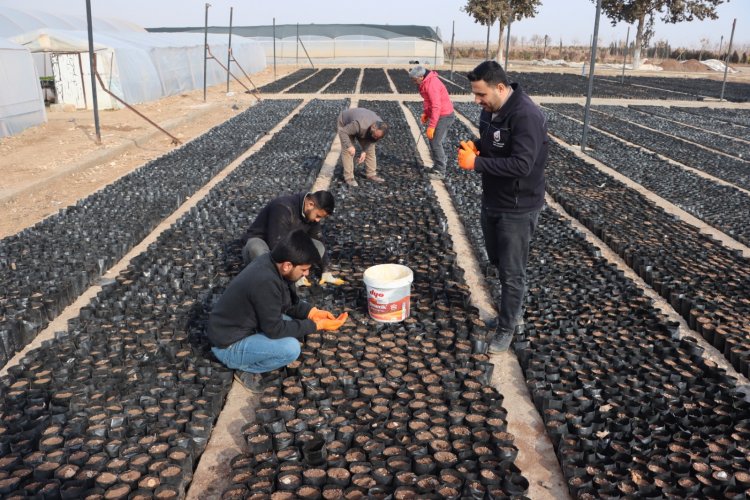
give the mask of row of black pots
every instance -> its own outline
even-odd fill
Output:
[[[529,485],[512,462],[517,452],[507,428],[501,394],[487,385],[492,365],[484,351],[489,332],[468,300],[468,290],[456,269],[455,256],[442,212],[426,177],[414,183],[415,146],[387,140],[378,143],[378,173],[387,179],[384,187],[363,181],[355,190],[336,184],[337,215],[325,224],[326,238],[331,238],[331,267],[354,283],[351,287],[302,290],[323,307],[349,311],[351,321],[334,334],[322,333],[307,336],[299,359],[277,375],[268,378],[253,421],[243,429],[250,453],[236,457],[232,465],[239,483],[225,490],[225,497],[250,497],[257,491],[276,494],[286,491],[315,497],[325,490],[379,498],[439,495],[452,499],[471,492],[473,498],[522,495]],[[361,294],[361,273],[372,264],[397,261],[415,270],[410,318],[397,324],[377,323],[368,318]],[[406,124],[398,103],[360,102],[360,106],[375,110],[391,126],[389,137],[405,137]],[[316,453],[305,452],[312,441],[317,445]],[[399,207],[385,212],[372,207]],[[298,463],[306,467],[305,473],[298,473]]]
[[[325,69],[321,69],[311,76],[285,91],[288,93],[315,93],[321,90],[325,86],[329,84],[340,72],[340,70],[332,68]]]
[[[642,119],[627,119],[620,115],[628,112],[624,110],[613,114],[612,108],[596,107],[592,116],[592,125],[599,129],[615,135],[631,143],[638,144],[650,150],[668,157],[690,167],[703,171],[745,189],[750,188],[750,178],[746,171],[746,162],[742,158],[743,142],[717,137],[715,132],[699,131],[691,126],[680,126],[670,121],[668,134],[653,127],[639,126]],[[584,108],[574,105],[566,105],[552,104],[551,108],[569,116],[580,119]],[[729,150],[724,154],[718,155],[717,151]],[[639,117],[644,115],[630,111]],[[728,155],[739,155],[734,157]]]
[[[361,68],[345,68],[336,78],[333,82],[323,89],[321,93],[336,93],[353,94],[355,90],[361,74]]]
[[[299,103],[294,101],[264,101],[185,145],[157,159],[70,207],[28,229],[0,241],[0,280],[3,284],[0,304],[0,366],[26,345],[55,317],[167,216],[271,127],[277,123]]]
[[[313,75],[316,71],[315,69],[307,68],[303,68],[296,71],[265,85],[261,86],[258,90],[262,93],[268,94],[280,92],[289,87],[295,85],[302,80]]]
[[[392,93],[393,91],[383,68],[364,68],[360,88],[360,92],[364,94],[383,93]],[[384,121],[390,125],[394,121],[388,122],[387,118],[379,114]],[[361,104],[360,104],[360,107],[367,107]],[[392,134],[391,130],[388,134]]]
[[[723,353],[726,338],[734,338],[737,348],[733,354],[725,355],[738,371],[747,373],[748,356],[741,353],[748,350],[747,335],[749,306],[743,298],[749,294],[746,258],[699,233],[697,229],[676,220],[670,215],[653,207],[640,195],[612,181],[571,154],[559,150],[565,161],[553,163],[554,167],[550,169],[550,187],[566,210],[575,214],[592,229],[599,228],[599,237],[626,260],[643,279],[671,303],[674,309],[702,335]],[[607,185],[596,197],[587,196],[583,191],[586,186],[600,186]],[[713,332],[720,328],[723,335],[716,337]],[[669,251],[664,250],[667,241]],[[558,190],[558,185],[567,187]],[[730,198],[722,195],[720,199]]]
[[[211,357],[204,336],[204,325],[209,305],[241,267],[237,236],[246,228],[248,213],[257,213],[266,201],[279,192],[278,172],[286,168],[289,173],[288,183],[296,178],[299,191],[307,187],[311,171],[295,160],[290,167],[289,140],[307,137],[310,147],[328,148],[334,134],[310,125],[325,115],[333,123],[343,103],[315,101],[290,120],[289,130],[280,132],[261,149],[258,158],[251,157],[142,254],[88,306],[88,312],[69,322],[69,330],[27,353],[19,367],[12,368],[3,382],[4,397],[0,413],[3,417],[0,461],[9,472],[30,467],[33,473],[12,488],[11,495],[39,487],[33,471],[47,463],[36,475],[52,474],[76,465],[85,477],[59,480],[59,488],[80,491],[77,481],[86,480],[85,488],[93,492],[103,489],[113,497],[126,494],[144,496],[143,489],[159,490],[164,498],[183,497],[198,456],[202,453],[231,381],[232,373]],[[154,307],[154,289],[172,276],[180,276],[182,284],[157,288],[161,308]],[[101,470],[88,463],[96,456]],[[210,269],[215,270],[207,281],[202,275]]]
[[[654,497],[685,498],[692,493],[711,498],[726,494],[733,498],[739,489],[736,484],[750,465],[746,460],[750,445],[746,431],[750,405],[739,396],[736,381],[704,356],[696,341],[680,338],[678,327],[659,312],[634,284],[603,260],[570,224],[549,209],[542,212],[529,262],[529,292],[525,306],[526,329],[515,337],[514,348],[523,369],[532,398],[544,420],[573,496],[587,498]],[[475,249],[484,244],[478,226],[480,207],[467,194],[476,191],[477,179],[458,171],[450,171],[446,183],[452,196],[463,195],[462,217]],[[711,469],[694,470],[692,463],[707,463]],[[586,186],[587,178],[571,171],[570,175]],[[498,295],[496,278],[487,276]],[[655,226],[659,219],[655,214],[647,216]],[[458,129],[455,139],[469,133]],[[602,213],[598,220],[611,225]],[[623,212],[622,195],[616,199]],[[570,159],[576,169],[586,170]],[[592,173],[594,182],[603,182]],[[560,161],[552,156],[549,163]]]

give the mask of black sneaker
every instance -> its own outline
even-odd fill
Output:
[[[506,352],[509,348],[513,338],[513,330],[505,329],[498,329],[495,334],[489,346],[488,352],[492,354]]]
[[[258,373],[254,373],[239,371],[235,371],[234,376],[234,380],[241,384],[244,388],[251,392],[256,393],[260,393],[263,391],[262,380],[262,374]]]

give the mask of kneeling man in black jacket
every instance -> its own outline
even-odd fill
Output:
[[[346,321],[348,314],[344,313],[336,317],[330,312],[318,309],[298,298],[294,284],[297,280],[308,275],[312,266],[320,264],[320,255],[311,238],[302,230],[295,230],[282,239],[271,252],[258,257],[234,278],[214,307],[209,317],[207,333],[214,355],[228,367],[236,370],[235,379],[254,392],[261,392],[261,374],[285,366],[298,358],[300,351],[299,339],[317,330],[337,330]]]
[[[246,265],[261,255],[268,253],[281,239],[293,231],[299,229],[305,231],[311,238],[323,260],[324,271],[320,284],[329,283],[340,286],[344,281],[335,277],[329,272],[325,272],[327,257],[324,246],[321,241],[321,228],[320,221],[334,213],[335,201],[330,191],[321,190],[312,193],[304,192],[277,197],[269,202],[260,212],[246,233],[247,241],[242,252],[243,260]],[[298,285],[310,286],[308,280],[304,277],[299,280]]]

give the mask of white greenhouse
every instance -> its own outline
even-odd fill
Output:
[[[271,26],[242,26],[232,27],[232,34],[257,41],[262,44],[269,64],[274,61],[278,64],[304,64],[310,61],[314,64],[408,64],[415,61],[425,64],[440,65],[444,63],[443,45],[439,31],[431,27],[411,25],[331,24],[304,24],[296,25],[287,24]],[[153,32],[204,32],[202,26],[181,28],[148,28]],[[209,27],[209,33],[228,33],[228,27]]]
[[[74,105],[77,109],[93,109],[86,19],[72,16],[0,7],[0,40],[4,41],[0,54],[0,69],[4,75],[14,75],[0,79],[0,120],[3,124],[0,136],[15,134],[24,128],[45,122],[43,95],[38,77],[49,76],[54,78],[55,99],[57,103]],[[203,87],[204,38],[202,34],[182,33],[151,33],[129,22],[93,18],[93,35],[97,70],[107,89],[130,104],[136,104]],[[232,41],[232,54],[237,63],[249,74],[266,68],[266,56],[260,42],[239,38]],[[225,61],[228,50],[228,36],[210,35],[208,42],[211,52],[220,61]],[[208,59],[206,83],[212,85],[226,81],[226,72],[216,60]],[[121,108],[121,104],[102,90],[97,82],[97,99],[99,109]],[[40,112],[30,112],[27,108],[31,89],[39,96]]]

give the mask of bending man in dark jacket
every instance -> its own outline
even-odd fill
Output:
[[[293,231],[299,229],[305,231],[311,238],[325,264],[326,260],[325,248],[321,240],[321,230],[320,221],[333,214],[335,206],[333,195],[328,191],[321,191],[311,193],[300,193],[278,197],[270,201],[260,212],[246,233],[248,239],[242,251],[243,260],[246,265],[261,255],[268,253],[281,239]],[[343,280],[335,278],[330,272],[324,272],[320,283],[342,284]],[[297,285],[310,285],[304,276]]]
[[[497,332],[490,346],[490,353],[508,350],[515,329],[523,326],[522,307],[526,289],[526,270],[530,241],[535,231],[540,211],[544,204],[545,186],[544,171],[548,153],[548,141],[546,119],[542,112],[521,89],[517,83],[510,84],[502,67],[494,61],[485,61],[467,74],[476,101],[482,108],[479,140],[461,142],[458,159],[460,168],[476,171],[482,175],[482,198],[481,221],[487,253],[491,263],[498,268],[502,290]]]
[[[300,301],[295,292],[294,282],[308,274],[312,265],[320,263],[320,256],[310,237],[301,229],[289,234],[276,245],[272,251],[257,258],[233,279],[210,313],[207,329],[207,333],[214,355],[229,368],[239,370],[234,377],[247,388],[255,392],[260,390],[260,374],[285,366],[296,359],[300,353],[299,339],[317,330],[336,330],[346,321],[348,314],[344,313],[337,318],[329,312],[317,309],[305,302]]]

